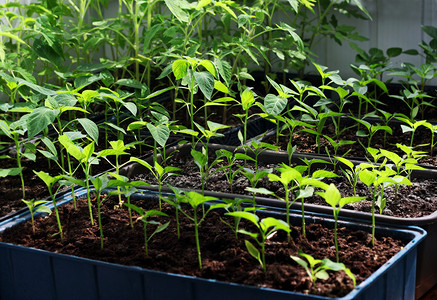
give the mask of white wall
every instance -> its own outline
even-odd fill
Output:
[[[373,20],[357,20],[348,18],[343,15],[338,16],[339,22],[355,26],[360,34],[369,38],[369,41],[361,42],[356,42],[360,47],[367,50],[373,47],[379,48],[385,50],[391,47],[400,47],[405,50],[410,49],[416,49],[420,52],[419,44],[423,40],[428,41],[427,36],[421,29],[421,25],[428,25],[437,26],[437,0],[363,0],[363,3],[371,15]],[[319,63],[326,66],[331,70],[340,69],[343,78],[355,76],[349,65],[355,62],[355,51],[351,49],[347,42],[340,46],[331,40],[325,40],[318,45],[316,52],[319,56]],[[417,56],[402,55],[393,59],[394,64],[399,65],[403,62],[410,62],[416,65],[419,65],[425,62],[424,58]]]

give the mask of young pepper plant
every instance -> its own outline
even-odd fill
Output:
[[[383,130],[384,132],[388,132],[391,136],[393,133],[392,128],[386,125],[372,124],[368,122],[363,119],[356,118],[352,116],[349,117],[354,120],[358,123],[364,125],[367,130],[367,133],[364,131],[360,129],[357,130],[356,135],[359,137],[366,137],[367,139],[367,146],[363,147],[366,148],[370,147],[373,136],[375,135],[377,131]]]
[[[163,167],[162,165],[157,162],[159,161],[154,161],[153,166],[146,161],[142,159],[135,157],[131,157],[130,160],[131,161],[138,163],[145,167],[150,171],[157,181],[158,183],[159,208],[161,209],[162,197],[162,185],[169,177],[174,176],[180,176],[180,174],[175,173],[182,170],[181,169],[176,167],[168,166]]]
[[[344,271],[352,280],[355,288],[356,284],[356,279],[350,269],[345,267],[343,263],[336,262],[332,262],[330,259],[326,258],[322,260],[316,259],[311,256],[311,255],[303,253],[300,249],[298,254],[304,258],[305,260],[298,256],[290,256],[294,261],[304,268],[310,278],[312,282],[312,288],[314,288],[317,279],[326,280],[330,277],[327,271]]]
[[[201,133],[201,137],[203,137],[205,141],[202,141],[202,138],[198,140],[202,143],[202,150],[198,151],[193,148],[191,150],[191,154],[193,158],[195,163],[199,168],[201,176],[202,194],[204,193],[204,190],[208,180],[211,175],[210,170],[217,164],[221,162],[221,159],[217,157],[215,159],[210,165],[209,162],[209,153],[208,149],[209,147],[210,139],[215,136],[223,136],[223,134],[218,133],[219,129],[224,129],[230,127],[221,124],[210,121],[207,121],[208,127],[210,129],[206,129],[196,123],[195,124]]]
[[[91,191],[90,187],[91,169],[92,165],[98,164],[98,158],[94,155],[95,145],[94,140],[83,148],[78,146],[72,141],[69,138],[65,133],[57,138],[69,154],[77,160],[82,168],[85,178],[85,185],[87,192],[88,205],[89,209],[91,225],[94,225],[94,220],[92,210],[91,197],[90,195]]]
[[[194,223],[194,229],[198,259],[199,268],[202,269],[202,262],[200,245],[199,232],[199,225],[204,221],[206,217],[209,212],[215,209],[224,208],[229,205],[225,203],[221,203],[213,204],[209,205],[207,210],[202,209],[202,216],[197,215],[199,214],[198,208],[202,205],[203,206],[209,201],[215,200],[215,197],[203,196],[203,195],[193,191],[188,191],[190,192],[176,193],[175,195],[179,203],[185,203],[189,205],[192,209],[191,213],[184,210],[179,211]],[[169,202],[171,203],[176,204],[173,202]]]
[[[360,168],[361,170],[358,175],[361,182],[362,182],[370,189],[372,198],[372,245],[376,244],[375,243],[375,206],[379,198],[381,208],[385,203],[383,192],[385,186],[396,183],[390,176],[393,174],[391,169],[385,168],[389,173],[384,172],[375,168],[371,165],[365,163],[361,163]]]
[[[138,220],[142,221],[144,225],[144,237],[145,255],[148,256],[148,244],[152,237],[156,234],[165,230],[169,225],[170,221],[163,224],[157,221],[147,219],[150,217],[158,216],[169,217],[167,214],[159,210],[150,210],[146,211],[138,206],[128,203],[124,203],[125,206],[132,210],[133,210],[139,214]],[[146,229],[148,225],[155,225],[157,226],[153,232],[149,237]]]
[[[257,234],[243,229],[239,229],[238,232],[249,236],[253,238],[261,249],[262,250],[258,250],[249,240],[245,240],[245,244],[247,248],[249,253],[256,259],[257,259],[262,267],[264,272],[266,272],[266,266],[265,249],[267,240],[276,232],[279,230],[282,230],[288,233],[292,231],[291,230],[288,224],[282,220],[277,219],[272,217],[267,217],[260,220],[256,214],[249,212],[239,211],[234,212],[229,212],[225,214],[234,217],[242,218],[251,222],[258,230]]]
[[[27,158],[31,160],[35,161],[36,157],[35,154],[36,148],[34,144],[27,141],[27,139],[21,139],[20,136],[24,135],[26,131],[22,119],[11,123],[0,119],[0,130],[9,138],[13,140],[15,146],[16,152],[16,157],[15,159],[17,164],[17,168],[2,169],[2,173],[4,176],[8,175],[10,176],[18,174],[20,177],[22,193],[22,199],[25,199],[25,185],[23,173],[23,168],[21,163],[23,157]],[[21,151],[23,144],[25,151],[23,152]]]
[[[355,196],[349,197],[341,197],[340,193],[332,182],[325,190],[325,192],[317,192],[317,194],[324,198],[327,203],[333,208],[334,224],[334,240],[336,252],[336,260],[339,264],[339,251],[338,247],[337,228],[338,219],[340,211],[344,205],[351,203],[359,202],[367,197],[359,197]]]
[[[210,101],[209,105],[216,103],[212,99],[214,88],[216,88],[219,77],[219,73],[213,62],[209,60],[202,60],[185,56],[187,57],[175,60],[172,64],[172,71],[177,81],[178,80],[182,80],[181,85],[187,87],[189,94],[189,100],[184,103],[187,108],[190,121],[190,130],[195,132],[194,116],[196,112],[196,108],[194,98],[198,88],[202,92],[206,99],[204,104],[205,116],[205,123],[207,120],[207,101]],[[194,134],[192,137],[193,148],[194,146]],[[202,67],[205,71],[199,71]]]
[[[28,208],[31,215],[32,228],[34,235],[36,231],[34,218],[35,214],[39,212],[42,213],[46,213],[50,214],[51,213],[51,209],[46,205],[45,204],[50,202],[51,201],[43,200],[36,200],[34,199],[30,200],[26,200],[22,199],[22,200],[26,205]]]
[[[101,151],[97,154],[97,158],[103,158],[107,160],[109,164],[113,166],[115,170],[116,175],[119,175],[119,171],[121,166],[120,164],[119,157],[123,155],[131,155],[125,150],[128,150],[133,147],[134,147],[134,143],[132,143],[125,145],[123,141],[121,140],[117,140],[115,141],[111,141],[109,142],[111,147],[110,149],[105,149]],[[115,156],[115,163],[111,162],[108,158],[108,156]],[[119,202],[121,206],[121,195],[119,195]],[[117,187],[117,190],[120,191],[120,187]]]
[[[62,175],[60,175],[53,177],[51,176],[47,173],[43,171],[36,172],[35,169],[33,172],[42,180],[43,180],[47,187],[53,204],[56,216],[61,242],[63,242],[63,232],[60,218],[59,213],[57,206],[56,199],[56,195],[61,186],[58,187],[55,191],[55,193],[53,190],[54,186],[59,180],[63,178]]]

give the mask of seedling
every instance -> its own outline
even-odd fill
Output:
[[[343,164],[348,168],[344,168],[340,167],[340,169],[346,178],[353,188],[354,194],[355,197],[356,195],[356,188],[358,181],[359,177],[358,175],[360,171],[360,165],[355,165],[349,160],[347,158],[335,156],[337,157],[334,158]]]
[[[215,209],[224,208],[228,206],[228,204],[222,203],[213,204],[209,205],[207,210],[202,209],[202,215],[198,217],[198,209],[200,205],[204,206],[206,202],[211,201],[216,199],[214,197],[204,196],[203,195],[193,191],[178,193],[175,194],[176,198],[178,198],[177,202],[168,202],[173,205],[178,205],[181,203],[185,203],[191,206],[192,210],[191,215],[188,211],[182,210],[178,210],[190,220],[194,223],[195,238],[196,242],[196,247],[198,256],[198,260],[199,268],[202,269],[202,264],[200,244],[198,231],[199,229],[199,225],[204,221],[206,217],[209,212]]]
[[[159,207],[161,210],[162,189],[162,185],[169,177],[174,176],[180,176],[180,174],[174,173],[180,171],[182,170],[180,169],[175,167],[169,166],[162,167],[157,161],[154,161],[154,166],[150,165],[147,161],[134,157],[130,157],[130,161],[136,162],[142,165],[148,169],[152,174],[158,182]]]
[[[299,105],[305,108],[308,113],[302,116],[302,120],[306,122],[315,124],[316,130],[306,128],[305,131],[309,133],[314,134],[316,137],[317,153],[320,154],[321,145],[320,140],[326,122],[328,118],[339,117],[344,114],[342,113],[330,111],[323,112],[319,112],[315,109],[309,105],[298,100]]]
[[[367,164],[362,163],[360,166],[361,170],[358,175],[360,180],[370,189],[372,197],[372,246],[375,242],[375,205],[379,202],[381,207],[385,205],[385,201],[383,193],[385,186],[398,183],[389,177],[394,174],[392,170],[386,167],[386,172],[376,169],[375,169]],[[380,189],[378,192],[378,187]],[[370,187],[373,185],[373,188]]]
[[[339,261],[339,251],[338,247],[337,228],[338,218],[341,208],[346,205],[350,203],[359,202],[367,197],[358,197],[354,196],[350,197],[342,197],[335,185],[331,183],[325,191],[326,192],[317,192],[317,194],[324,198],[327,203],[333,208],[334,224],[334,239],[336,252],[336,256],[337,264]]]
[[[42,180],[43,180],[47,187],[53,204],[56,216],[59,232],[61,239],[61,243],[63,240],[63,234],[59,213],[56,202],[56,195],[61,186],[59,186],[54,192],[53,189],[54,186],[61,178],[62,180],[62,176],[60,175],[53,177],[49,175],[49,174],[43,171],[38,171],[40,172],[32,171]]]
[[[27,206],[31,215],[31,219],[33,232],[35,235],[36,230],[35,226],[34,217],[37,212],[46,213],[50,214],[51,213],[51,209],[46,205],[45,204],[50,202],[51,201],[43,200],[37,200],[35,201],[34,199],[30,200],[26,200],[22,199],[22,200]]]
[[[328,141],[334,149],[334,153],[332,153],[334,156],[335,158],[338,154],[338,151],[341,146],[351,145],[355,143],[355,141],[348,141],[344,140],[336,141],[330,137],[325,135],[324,136]],[[327,146],[325,147],[327,155],[331,158],[331,154]],[[337,161],[335,160],[333,160],[334,168],[335,171],[337,166]],[[349,153],[351,149],[349,149],[342,155],[345,156]]]
[[[406,123],[407,125],[402,124],[401,127],[403,133],[411,132],[410,145],[410,147],[413,147],[413,144],[415,133],[420,126],[425,126],[426,123],[428,123],[424,120],[415,121],[411,121],[407,118],[402,116],[396,116],[396,120],[397,119]]]
[[[245,240],[245,244],[249,252],[254,258],[258,260],[265,273],[266,271],[265,248],[267,240],[273,236],[278,230],[282,230],[288,233],[291,231],[289,225],[285,222],[281,220],[271,217],[264,218],[260,220],[258,216],[255,213],[238,211],[236,212],[229,212],[225,214],[227,215],[245,219],[251,222],[258,228],[259,232],[258,233],[254,233],[241,229],[237,231],[240,233],[245,234],[253,238],[261,249],[262,250],[258,250],[249,240]]]
[[[15,146],[16,152],[16,159],[17,167],[12,169],[8,169],[7,174],[10,175],[19,174],[21,182],[22,194],[22,198],[25,199],[25,186],[23,174],[22,172],[23,168],[21,164],[22,158],[25,157],[31,160],[35,161],[36,158],[35,153],[35,145],[31,143],[26,142],[26,139],[21,139],[20,136],[24,135],[26,131],[24,122],[21,118],[20,120],[15,122],[9,123],[3,120],[0,120],[0,130],[9,138],[13,140]],[[22,146],[24,144],[24,153],[21,152]]]
[[[168,217],[168,215],[158,210],[152,210],[146,211],[143,209],[135,205],[127,203],[124,203],[124,205],[133,210],[137,212],[140,216],[136,221],[140,220],[143,222],[144,226],[144,239],[145,253],[147,257],[148,255],[148,243],[153,236],[158,233],[163,231],[169,226],[170,222],[170,221],[167,222],[163,224],[157,221],[153,220],[148,220],[149,217],[157,216],[161,216]],[[147,229],[148,224],[149,225],[155,225],[157,226],[153,232],[150,236],[148,236]]]
[[[333,271],[337,272],[340,271],[344,271],[352,280],[355,288],[356,284],[356,279],[352,272],[342,263],[337,262],[333,262],[327,258],[323,259],[324,260],[314,259],[310,254],[306,254],[299,250],[298,254],[304,258],[305,260],[297,256],[290,256],[293,260],[305,269],[312,282],[312,288],[314,288],[317,279],[326,280],[330,277],[327,271]]]
[[[272,195],[282,200],[286,203],[286,223],[290,226],[289,217],[289,210],[291,206],[296,200],[301,199],[302,225],[302,232],[303,236],[306,236],[305,221],[305,215],[304,202],[305,198],[311,197],[313,195],[315,187],[320,188],[326,188],[327,184],[321,181],[324,177],[336,177],[337,175],[332,172],[324,170],[317,170],[311,175],[303,176],[303,173],[308,169],[304,166],[298,166],[294,168],[282,163],[280,167],[276,168],[280,175],[269,173],[268,177],[270,181],[277,181],[283,184],[285,192],[284,200],[274,193],[264,188],[246,188],[246,190],[257,193]],[[296,195],[294,201],[290,196],[294,190],[296,190]]]
[[[240,104],[244,112],[244,114],[236,114],[235,116],[240,118],[242,120],[243,126],[243,130],[241,142],[242,145],[246,145],[247,141],[247,124],[249,117],[250,119],[249,112],[249,108],[253,106],[254,105],[256,101],[254,92],[249,89],[245,89],[241,94],[241,100]]]
[[[194,145],[191,150],[191,154],[193,158],[195,163],[198,167],[201,175],[202,193],[203,195],[206,184],[209,178],[212,174],[210,174],[210,170],[217,164],[221,162],[221,158],[217,157],[210,165],[208,160],[209,158],[209,147],[210,139],[213,137],[223,136],[224,135],[217,132],[221,129],[224,129],[230,127],[215,122],[207,121],[208,129],[203,128],[203,127],[196,123],[195,124],[201,133],[201,137],[203,137],[205,141],[202,141],[202,139],[199,139],[202,145],[201,151],[195,150]]]
[[[292,204],[297,200],[296,198],[292,201],[290,201],[290,196],[294,189],[298,188],[298,184],[302,181],[303,175],[296,169],[282,163],[281,167],[275,169],[280,172],[279,176],[275,174],[268,174],[269,181],[279,181],[283,185],[285,190],[285,194],[284,199],[281,199],[285,202],[286,208],[286,223],[290,226],[289,214],[289,210]],[[288,231],[288,239],[290,242],[291,238],[290,233]]]
[[[360,129],[355,134],[359,137],[366,137],[367,139],[367,146],[364,146],[364,148],[369,148],[373,137],[376,133],[377,132],[381,130],[390,134],[391,136],[393,133],[391,127],[384,125],[372,124],[368,122],[363,119],[359,119],[352,116],[349,117],[354,120],[358,123],[363,125],[367,129],[367,133],[364,131]]]
[[[197,111],[195,111],[194,95],[200,90],[205,97],[205,103],[203,107],[205,112],[205,124],[207,121],[207,106],[215,103],[212,99],[212,95],[215,87],[217,89],[218,85],[214,83],[218,81],[219,74],[214,63],[209,60],[204,59],[202,60],[186,56],[183,58],[175,60],[172,64],[172,71],[176,80],[182,80],[181,84],[187,88],[189,93],[189,100],[184,103],[187,108],[190,121],[190,127],[191,131],[195,131],[194,116]],[[194,148],[194,134],[191,140]],[[199,71],[202,67],[205,71]],[[210,101],[207,105],[207,100]]]
[[[165,110],[163,113],[156,111],[152,110],[151,113],[153,117],[151,121],[152,122],[138,121],[133,122],[128,125],[128,131],[133,130],[138,130],[140,136],[141,132],[141,128],[146,127],[152,136],[153,140],[153,158],[155,162],[157,159],[157,152],[160,151],[158,145],[163,149],[161,154],[165,161],[165,147],[168,140],[170,136],[171,130],[171,124],[177,121],[170,121],[168,116],[165,114],[163,114],[167,112]],[[140,143],[140,152],[142,153],[141,147],[143,143]]]
[[[59,141],[64,147],[68,153],[78,161],[84,173],[85,177],[85,185],[87,192],[88,204],[90,216],[91,225],[94,225],[94,221],[92,211],[92,207],[90,193],[91,192],[89,183],[91,174],[91,166],[94,164],[98,164],[98,161],[97,157],[93,156],[95,147],[94,141],[93,141],[83,148],[80,147],[71,141],[67,135],[63,134],[64,135],[59,136]]]
[[[148,186],[151,185],[141,180],[135,181],[131,181],[126,177],[112,172],[107,173],[116,180],[110,186],[116,186],[121,188],[110,192],[109,191],[109,195],[124,195],[126,198],[128,204],[130,204],[130,200],[131,196],[135,193],[140,193],[136,187],[143,186]],[[128,211],[129,215],[129,223],[133,229],[133,223],[131,210],[129,207]],[[117,209],[121,207],[117,205],[113,207]]]
[[[408,180],[411,180],[411,175],[414,169],[415,170],[425,170],[425,168],[419,165],[418,164],[420,159],[426,156],[426,152],[422,151],[417,151],[410,147],[398,143],[398,144],[395,145],[405,153],[406,154],[402,157],[405,165],[404,166],[404,171],[406,171]]]
[[[244,168],[240,166],[241,172],[241,174],[247,178],[250,183],[250,187],[245,188],[247,191],[252,192],[253,198],[254,201],[255,199],[255,193],[260,191],[256,188],[256,187],[258,183],[262,178],[267,176],[271,173],[272,173],[273,169],[259,169],[255,170],[248,168]]]
[[[224,203],[225,201],[229,206],[225,208],[228,212],[234,212],[243,211],[250,212],[262,209],[261,207],[256,207],[255,205],[256,203],[252,200],[254,199],[238,198],[235,198],[231,199],[222,199]],[[221,218],[221,221],[232,229],[235,235],[235,238],[238,239],[238,232],[241,219],[240,217],[234,217],[234,223],[233,225]],[[250,206],[245,206],[249,204],[253,204]]]
[[[119,175],[120,165],[119,157],[123,155],[129,155],[129,153],[125,151],[135,146],[132,143],[125,145],[123,141],[121,140],[117,140],[115,141],[111,141],[109,142],[112,149],[105,149],[101,151],[97,154],[97,158],[103,158],[107,160],[109,164],[110,164],[115,168],[115,172],[118,176]],[[111,162],[108,158],[108,156],[115,156],[115,164]],[[121,199],[121,195],[119,195],[119,200],[120,206],[122,201]],[[120,187],[117,187],[117,190],[120,191]]]
[[[219,160],[225,161],[226,159],[226,165],[219,168],[218,171],[224,171],[224,173],[230,186],[230,191],[232,194],[233,190],[233,183],[235,178],[241,170],[242,169],[236,168],[235,172],[233,168],[237,166],[237,160],[251,160],[253,159],[249,156],[243,153],[233,153],[225,149],[220,149],[216,151],[216,158]]]

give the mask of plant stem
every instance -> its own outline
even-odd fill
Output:
[[[194,225],[195,233],[196,245],[198,256],[199,269],[202,269],[201,253],[200,246],[198,230],[198,226],[199,226],[197,218],[197,209],[194,209]]]
[[[49,186],[49,191],[53,204],[57,221],[58,225],[58,227],[61,239],[61,242],[63,242],[63,233],[60,218],[56,203],[56,200],[51,189],[51,186]]]
[[[97,196],[96,194],[97,200],[96,198],[97,203],[98,213],[98,222],[100,234],[101,249],[103,249],[104,245],[104,240],[102,224],[101,217],[101,204],[100,200],[101,196],[99,191],[98,193],[96,190]]]
[[[17,135],[14,135],[14,139],[16,150],[16,155],[17,165],[20,170],[20,174],[19,172],[20,177],[22,192],[23,199],[25,199],[25,186],[23,173],[21,167],[22,169],[21,160],[21,156],[19,144],[18,137]]]
[[[334,240],[336,252],[336,260],[338,264],[339,262],[339,255],[338,244],[337,229],[338,223],[337,225],[338,213],[334,212],[335,215],[334,216],[335,221],[334,224]]]

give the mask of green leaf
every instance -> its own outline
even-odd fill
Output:
[[[156,126],[150,123],[147,123],[146,125],[149,131],[154,139],[161,147],[165,147],[165,145],[170,135],[170,130],[168,126],[164,124],[163,124]]]
[[[0,169],[0,177],[15,176],[20,174],[20,173],[23,169],[23,167],[19,168],[14,168],[4,169]]]
[[[208,196],[205,196],[199,193],[192,191],[190,191],[186,193],[186,194],[188,202],[193,208],[197,208],[200,205],[206,202],[211,201],[216,199],[216,198]]]
[[[365,185],[369,187],[375,182],[376,178],[376,174],[373,172],[366,169],[359,171],[359,178]]]
[[[194,76],[195,80],[199,87],[202,92],[208,100],[212,100],[211,99],[215,84],[214,77],[211,73],[207,72],[194,72]]]
[[[144,84],[138,81],[133,79],[129,79],[123,78],[124,79],[119,79],[115,84],[122,86],[130,87],[136,89],[148,91],[148,87]]]
[[[234,212],[224,213],[227,215],[239,218],[242,218],[247,220],[253,223],[254,225],[259,226],[258,224],[259,218],[258,216],[254,214],[249,212],[240,211],[236,211]]]
[[[48,206],[44,205],[40,205],[35,208],[34,213],[36,213],[37,212],[50,214],[52,212],[50,208]]]
[[[230,64],[226,61],[225,60],[217,59],[215,62],[216,65],[220,75],[222,77],[228,87],[230,85],[232,74],[231,72],[232,68]]]
[[[422,25],[422,30],[426,33],[431,37],[434,39],[437,39],[437,28],[433,26],[430,26]]]
[[[136,104],[132,102],[125,102],[124,101],[123,106],[130,111],[133,116],[136,116],[138,110]]]
[[[95,144],[96,143],[92,142],[86,146],[83,150],[82,152],[84,156],[83,160],[86,161],[88,161],[91,157],[94,152],[95,148]]]
[[[229,90],[227,86],[221,82],[216,80],[215,80],[214,84],[214,88],[219,91],[225,94],[229,93]]]
[[[59,180],[62,176],[58,176],[54,177],[51,176],[47,173],[43,171],[36,172],[35,169],[33,172],[42,180],[44,181],[47,186],[47,187],[51,188],[51,186]]]
[[[106,123],[104,124],[111,128],[115,129],[115,130],[120,132],[124,134],[126,134],[125,130],[123,128],[112,123]]]
[[[62,146],[65,148],[69,155],[73,156],[74,158],[80,162],[83,158],[84,156],[79,148],[70,140],[66,134],[60,135],[58,139]]]
[[[331,183],[325,193],[319,193],[325,200],[327,203],[333,207],[336,207],[338,203],[339,203],[341,199],[341,195],[337,188],[336,188],[334,184]]]
[[[47,148],[52,154],[57,155],[58,153],[58,151],[57,151],[54,143],[47,137],[43,136],[41,139],[41,140]]]
[[[263,262],[262,262],[260,253],[258,249],[250,242],[247,240],[245,240],[245,244],[247,249],[249,253],[249,254],[259,261],[262,266],[263,266]]]
[[[271,191],[265,188],[258,188],[246,187],[245,190],[252,193],[256,193],[266,195],[274,195],[274,192]]]
[[[263,219],[262,219],[260,223],[261,227],[263,228],[265,232],[269,229],[268,228],[274,227],[276,231],[277,230],[282,230],[288,232],[292,231],[291,230],[289,226],[285,221],[271,217],[267,217]]]
[[[397,47],[393,47],[386,50],[388,57],[396,57],[400,55],[401,53],[402,55],[402,48]]]
[[[183,8],[189,6],[188,2],[184,0],[165,0],[165,3],[174,16],[181,22],[185,23],[189,21],[189,14],[183,10]]]
[[[326,280],[329,279],[329,274],[324,270],[318,270],[320,271],[316,272],[315,277],[322,280]]]
[[[193,149],[191,150],[191,154],[197,166],[201,167],[205,166],[208,161],[208,157],[204,154],[201,152],[197,151]]]
[[[273,115],[280,115],[284,110],[287,105],[288,102],[286,98],[284,98],[271,94],[267,94],[264,100],[264,106],[266,110],[267,113]]]
[[[297,256],[290,255],[291,258],[298,264],[306,269],[308,268],[308,263],[304,260],[301,258]]]
[[[177,81],[178,80],[184,78],[188,73],[188,69],[190,65],[191,64],[187,61],[183,59],[179,59],[175,61],[174,61],[172,65],[172,70],[174,75]]]
[[[348,167],[352,170],[353,170],[354,166],[354,164],[350,161],[347,159],[343,157],[337,157],[336,155],[335,159],[336,159],[347,166]]]
[[[26,123],[27,123],[28,133],[28,138],[32,138],[41,132],[51,124],[52,124],[59,113],[59,110],[53,110],[49,108],[45,107],[38,107],[31,112],[28,116]]]
[[[29,46],[26,42],[17,36],[9,32],[5,31],[1,30],[3,31],[0,31],[0,35],[3,36],[5,36],[16,41],[26,45],[27,46]]]
[[[78,121],[84,129],[85,131],[88,135],[90,137],[94,140],[96,144],[98,144],[99,132],[98,126],[91,120],[89,119],[84,118],[80,118],[76,121]]]
[[[7,136],[11,139],[13,139],[12,133],[7,122],[3,120],[0,120],[0,130]]]
[[[86,76],[80,76],[75,79],[74,84],[75,88],[77,89],[81,89],[94,83],[102,79],[102,75],[100,74],[96,75]]]
[[[215,65],[209,60],[201,60],[199,63],[199,65],[203,66],[203,67],[217,79],[218,79],[217,72]]]
[[[63,65],[63,56],[59,55],[58,51],[46,42],[46,40],[42,38],[38,38],[40,39],[35,39],[32,47],[37,55],[49,61],[59,68]],[[54,45],[57,49],[61,49],[59,43],[55,43]]]
[[[340,176],[330,171],[326,170],[316,170],[312,175],[313,178],[333,178],[338,177]]]
[[[244,111],[247,111],[255,101],[254,95],[252,91],[249,89],[245,89],[241,95],[241,99],[242,107]]]
[[[365,7],[361,2],[361,0],[353,0],[353,1],[364,14],[371,20],[372,20],[372,18],[368,11],[367,11]]]

